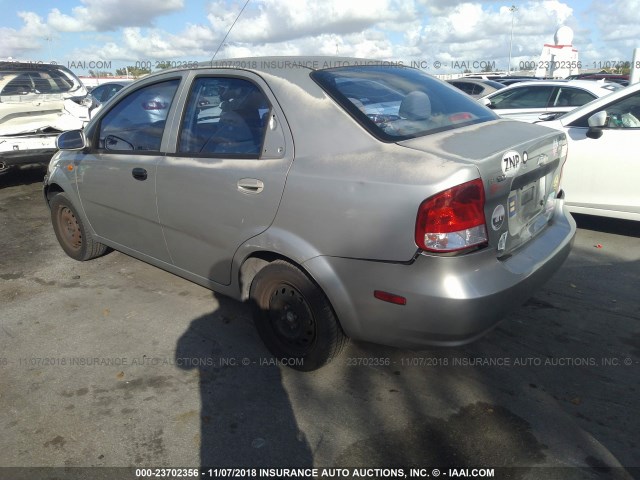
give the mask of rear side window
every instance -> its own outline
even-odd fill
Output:
[[[382,141],[395,141],[417,137],[440,131],[452,129],[467,125],[489,121],[499,118],[495,114],[461,91],[418,70],[404,67],[377,66],[350,66],[316,71],[311,74],[312,78],[333,98],[371,133]]]
[[[585,90],[569,87],[560,87],[555,102],[553,106],[557,107],[572,106],[581,106],[597,98],[596,96]]]
[[[0,93],[0,95],[15,95],[38,94],[58,94],[70,91],[73,85],[71,81],[59,73],[54,71],[43,72],[34,71],[17,74],[11,81],[9,81],[5,86]]]
[[[17,95],[25,95],[33,92],[33,84],[28,74],[25,73],[17,75],[13,74],[2,74],[1,77],[4,78],[9,78],[13,75],[16,77],[7,82],[0,92],[0,95],[4,96]]]
[[[450,82],[455,86],[464,92],[470,95],[481,95],[485,89],[482,85],[474,83],[466,82]]]
[[[524,86],[501,92],[491,97],[492,108],[501,109],[534,108],[546,108],[554,88],[553,86]]]
[[[178,153],[195,155],[234,156],[256,158],[260,155],[270,109],[270,104],[263,92],[253,83],[245,79],[229,77],[199,77],[194,80],[192,86],[180,131]]]
[[[160,150],[166,119],[180,80],[175,79],[146,86],[135,91],[120,100],[101,120],[99,132],[98,149],[102,150],[122,152],[132,151],[139,152],[156,152]]]

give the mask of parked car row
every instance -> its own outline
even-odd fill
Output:
[[[616,83],[601,81],[577,80],[539,80],[535,81],[519,82],[482,97],[479,101],[502,117],[529,122],[534,122],[542,119],[540,115],[559,114],[568,112],[595,99],[606,95],[623,87]]]

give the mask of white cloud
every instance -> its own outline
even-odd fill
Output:
[[[506,68],[508,60],[512,17],[514,22],[512,66],[517,67],[521,61],[537,60],[544,44],[552,43],[555,30],[561,25],[571,26],[575,33],[574,44],[580,51],[580,58],[590,65],[593,61],[614,56],[627,59],[640,36],[640,0],[617,0],[595,3],[586,13],[587,17],[578,18],[568,2],[574,0],[518,0],[515,15],[510,10],[511,1],[501,2],[477,0],[326,0],[251,0],[221,48],[216,58],[263,55],[339,55],[380,58],[390,60],[426,60],[432,65],[435,60],[450,63],[456,61],[493,60],[500,69]],[[33,13],[23,11],[20,15],[25,25],[20,29],[0,28],[3,41],[0,45],[0,55],[15,55],[44,48],[43,38],[56,38],[57,32],[92,32],[91,36],[79,42],[80,48],[66,54],[68,58],[95,58],[118,61],[175,60],[202,60],[211,58],[244,4],[244,0],[214,0],[189,11],[190,18],[199,23],[178,25],[167,31],[153,26],[158,16],[184,9],[185,0],[143,0],[133,3],[122,0],[80,0],[70,11],[51,10],[45,20]],[[109,36],[92,33],[109,31]],[[598,32],[590,31],[595,22]]]
[[[567,5],[557,0],[531,1],[521,4],[513,14],[508,6],[502,6],[496,11],[491,6],[478,2],[458,2],[447,10],[443,1],[431,8],[440,12],[440,16],[431,17],[416,39],[415,31],[411,40],[419,46],[425,58],[447,62],[495,61],[497,69],[506,69],[508,61],[511,38],[511,26],[513,17],[513,55],[512,66],[517,67],[520,61],[537,59],[545,43],[552,43],[556,28],[572,19],[572,9]]]
[[[12,28],[0,27],[0,38],[2,38],[2,42],[0,42],[0,57],[19,57],[41,49],[44,40],[52,37],[52,31],[43,21],[41,17],[32,12],[18,12],[18,16],[23,20],[24,26],[18,30]]]
[[[411,21],[416,15],[413,1],[391,0],[352,0],[348,2],[341,0],[326,0],[322,2],[311,0],[263,0],[254,2],[253,8],[249,9],[240,17],[228,40],[245,43],[275,43],[302,38],[333,34],[344,35],[361,32],[383,22],[401,22]],[[210,4],[208,18],[215,31],[226,32],[240,10],[232,11],[224,7],[225,2],[220,0]]]
[[[182,9],[184,5],[183,0],[138,0],[134,1],[124,0],[81,0],[83,6],[73,7],[71,15],[63,13],[56,8],[52,9],[47,18],[49,25],[56,30],[64,32],[97,31],[107,31],[114,30],[120,27],[143,26],[150,26],[156,17],[162,15],[174,12]]]

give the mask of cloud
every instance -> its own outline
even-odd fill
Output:
[[[631,50],[640,46],[640,0],[611,0],[607,2],[594,2],[589,12],[597,19],[596,25],[598,25],[601,39],[605,41],[619,46],[617,50],[624,49],[630,49],[625,52],[627,56],[631,56]]]
[[[43,48],[43,38],[55,38],[58,32],[92,32],[91,37],[78,42],[79,48],[66,54],[70,58],[95,58],[119,61],[209,60],[219,45],[218,59],[242,56],[271,55],[343,55],[407,61],[416,60],[459,62],[493,60],[499,69],[507,69],[511,39],[511,23],[513,18],[512,66],[517,67],[522,61],[537,61],[544,44],[553,42],[553,35],[560,25],[569,25],[575,32],[574,42],[585,64],[613,57],[628,58],[640,34],[640,0],[617,0],[595,3],[579,19],[567,0],[518,0],[516,13],[510,12],[511,1],[503,2],[476,0],[331,0],[251,0],[222,46],[222,41],[246,0],[212,0],[189,11],[193,23],[181,24],[168,30],[157,28],[154,22],[159,16],[182,10],[185,4],[184,0],[144,0],[125,4],[124,0],[79,0],[76,7],[64,12],[52,8],[44,20],[33,12],[21,12],[24,27],[20,29],[0,28],[3,39],[0,54],[15,55]],[[108,37],[94,32],[109,32]]]
[[[330,34],[345,35],[361,32],[384,22],[410,22],[416,15],[413,1],[389,0],[352,0],[348,2],[341,0],[326,0],[322,2],[311,0],[261,0],[253,3],[251,9],[247,9],[239,19],[228,40],[243,43],[277,43],[285,41]],[[225,1],[219,0],[210,4],[208,10],[208,18],[214,30],[226,32],[236,16],[239,8],[234,11],[224,7]]]
[[[47,18],[48,24],[53,28],[62,32],[100,31],[111,31],[121,27],[142,26],[150,26],[156,17],[181,10],[184,6],[184,0],[138,0],[134,1],[122,0],[81,0],[82,6],[73,7],[71,15],[63,13],[57,8],[52,9]]]
[[[431,11],[438,11],[441,15],[430,17],[428,22],[418,34],[412,32],[414,44],[419,47],[425,57],[445,62],[470,62],[486,60],[495,60],[497,69],[507,69],[511,39],[511,26],[513,18],[513,55],[512,66],[517,66],[520,61],[537,59],[545,43],[552,43],[554,34],[556,28],[572,19],[573,11],[568,5],[557,0],[532,0],[519,6],[513,14],[508,6],[501,6],[497,11],[485,2],[457,2],[447,10],[443,1],[431,5]]]
[[[42,48],[42,41],[52,37],[52,30],[44,23],[42,18],[33,12],[18,12],[17,14],[25,24],[20,30],[4,27],[0,27],[0,38],[2,38],[2,42],[0,42],[0,57],[18,57],[23,55],[27,55]]]
[[[198,58],[211,56],[211,46],[216,44],[217,39],[209,28],[197,25],[189,25],[179,34],[170,34],[162,30],[154,29],[144,32],[138,27],[124,28],[119,42],[110,41],[100,46],[91,46],[74,51],[73,58],[95,58],[103,60],[141,61],[156,60],[193,61]]]

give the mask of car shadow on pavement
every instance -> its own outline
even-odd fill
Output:
[[[614,218],[596,216],[574,213],[573,216],[579,228],[599,232],[603,232],[640,238],[640,222],[631,220],[626,220]]]
[[[219,307],[213,312],[195,319],[177,342],[176,355],[176,364],[185,369],[198,369],[201,404],[200,425],[201,467],[256,468],[274,466],[285,466],[295,468],[310,467],[313,462],[312,455],[303,433],[299,429],[287,394],[282,385],[281,371],[271,356],[262,345],[254,329],[249,306],[214,292]]]

